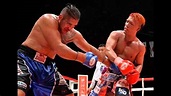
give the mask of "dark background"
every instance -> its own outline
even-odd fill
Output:
[[[26,38],[35,22],[42,14],[47,13],[53,13],[57,15],[58,15],[66,3],[71,3],[77,6],[81,13],[81,18],[79,23],[76,27],[75,29],[79,30],[83,35],[86,40],[91,44],[96,47],[100,44],[105,42],[111,31],[116,30],[122,30],[124,26],[124,24],[127,18],[131,12],[138,12],[142,14],[146,19],[146,24],[145,26],[137,36],[142,42],[146,42],[147,44],[147,51],[145,55],[144,66],[141,75],[141,77],[154,77],[155,72],[154,61],[154,57],[150,57],[150,52],[149,41],[154,41],[154,4],[153,0],[89,0],[78,0],[80,1],[72,0],[37,0],[33,1],[27,0],[28,1],[22,0],[20,3],[15,6],[17,8],[16,13],[17,27],[17,34],[16,36],[17,40],[16,45],[18,49],[19,46]],[[89,75],[89,80],[91,80],[93,73],[95,68],[91,69],[88,68],[79,63],[78,62],[65,60],[57,56],[56,59],[57,65],[61,74],[77,79],[77,75],[80,74],[85,74]],[[69,46],[76,51],[82,51],[73,44],[71,43],[67,45]],[[150,82],[150,87],[153,86],[152,82],[151,84]]]

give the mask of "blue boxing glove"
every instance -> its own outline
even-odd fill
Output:
[[[86,52],[86,59],[84,63],[83,61],[83,65],[84,65],[90,68],[93,68],[97,62],[98,59],[97,56],[96,56],[91,52]]]

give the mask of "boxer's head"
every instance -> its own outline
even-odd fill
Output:
[[[141,29],[145,24],[146,21],[143,15],[139,13],[132,13],[129,15],[135,19],[135,21],[138,21],[136,22],[140,25]]]
[[[60,14],[61,15],[63,16],[63,19],[67,18],[71,18],[77,20],[79,20],[81,15],[81,14],[77,7],[76,6],[69,3],[66,5],[67,6],[63,8]]]
[[[105,44],[100,44],[98,48],[98,50],[102,52],[105,51]]]
[[[124,30],[126,33],[126,34],[131,35],[136,35],[137,32],[140,31],[145,24],[145,20],[146,21],[144,17],[144,16],[139,13],[131,13],[128,18],[127,18],[125,23]]]
[[[59,26],[62,33],[65,33],[69,31],[75,27],[78,23],[80,19],[81,14],[77,7],[71,4],[67,4],[66,7],[63,8],[59,16]]]

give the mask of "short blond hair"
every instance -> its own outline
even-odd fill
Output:
[[[144,26],[146,21],[143,15],[139,13],[135,12],[136,13],[131,13],[130,16],[133,16],[137,21],[138,19],[138,23],[139,22],[141,27],[143,27]]]

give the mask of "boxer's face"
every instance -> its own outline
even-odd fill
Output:
[[[105,54],[106,48],[103,46],[99,47],[98,46],[98,50],[99,50],[101,54],[105,56]]]
[[[101,52],[104,52],[105,51],[105,47],[103,46],[99,47],[98,46],[98,50]]]
[[[63,17],[60,22],[60,27],[62,34],[64,34],[71,30],[71,29],[76,28],[74,27],[78,24],[79,20],[74,19],[70,17]]]
[[[136,34],[136,32],[137,32],[139,28],[139,24],[134,17],[130,16],[129,16],[126,21],[125,23],[124,30],[126,33],[127,34]]]

